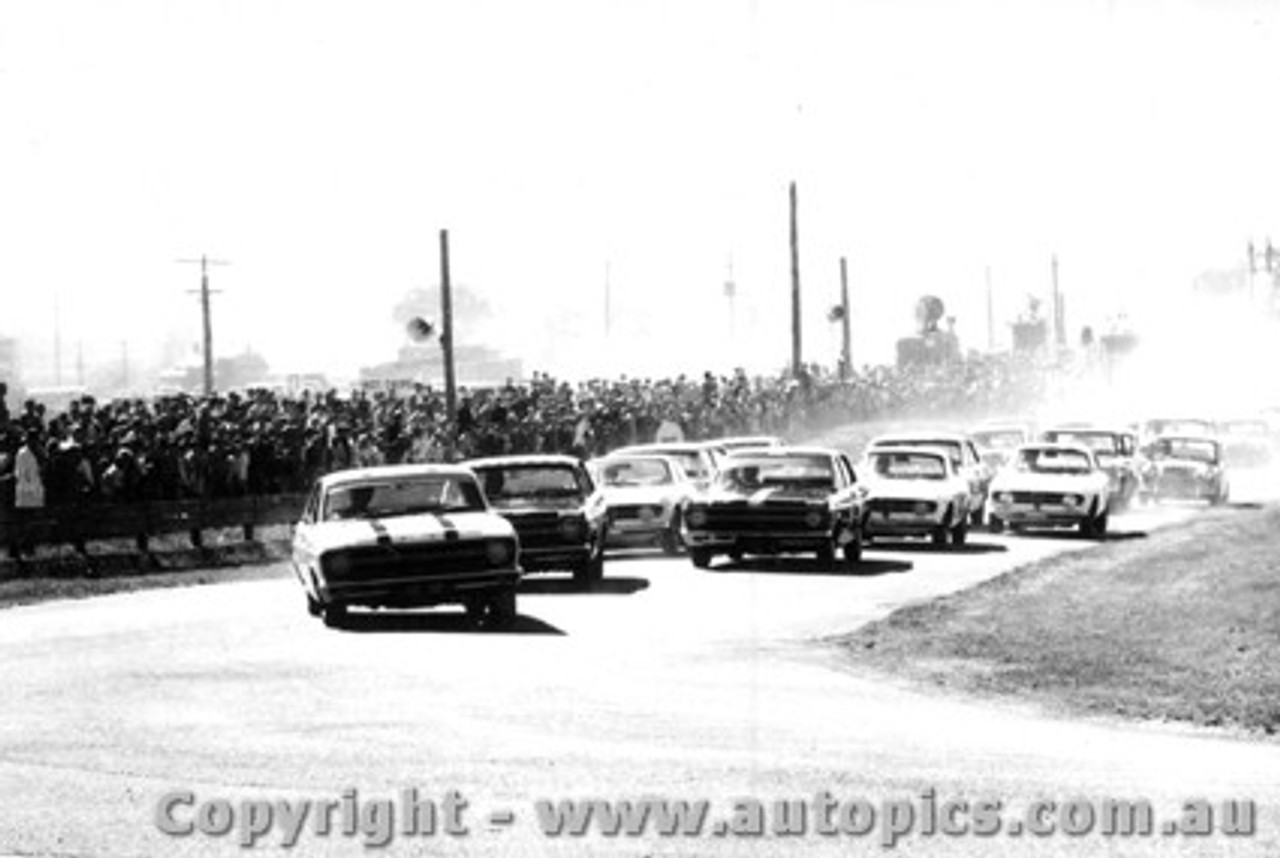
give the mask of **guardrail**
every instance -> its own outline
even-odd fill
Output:
[[[0,509],[0,548],[7,547],[11,553],[20,546],[68,544],[82,550],[88,541],[125,538],[134,539],[139,551],[146,553],[151,538],[185,532],[194,547],[202,547],[205,529],[242,528],[246,541],[253,541],[256,527],[297,522],[306,496],[291,493],[227,498],[131,502],[127,503],[98,501],[28,510]]]

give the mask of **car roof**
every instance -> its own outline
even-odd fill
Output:
[[[1178,441],[1187,442],[1220,444],[1220,439],[1215,436],[1183,433],[1176,434],[1163,434],[1152,440],[1152,444],[1159,443],[1165,441]]]
[[[736,436],[726,436],[715,440],[714,443],[724,446],[741,446],[752,445],[781,446],[785,445],[785,441],[778,436],[770,435],[740,435]]]
[[[619,450],[588,460],[590,464],[597,464],[623,460],[647,460],[658,461],[679,466],[679,461],[671,455],[653,452],[626,452]]]
[[[466,460],[460,464],[472,468],[507,467],[535,467],[539,466],[578,467],[582,461],[573,456],[565,454],[516,454],[484,457]]]
[[[320,484],[326,489],[341,485],[399,478],[425,476],[452,476],[474,478],[474,474],[469,467],[458,464],[424,463],[381,465],[346,469],[325,474],[320,479]]]
[[[769,447],[753,448],[729,451],[729,459],[772,457],[784,458],[796,455],[805,455],[838,456],[840,452],[832,448],[812,446],[781,446],[779,447]]]
[[[657,442],[624,446],[613,451],[608,455],[624,453],[628,454],[635,453],[659,453],[663,451],[683,452],[697,452],[714,450],[717,446],[717,442],[711,441],[687,441],[683,442],[671,442],[667,443]]]
[[[967,433],[947,430],[932,431],[926,430],[919,430],[915,431],[904,431],[881,434],[871,439],[867,446],[874,446],[880,443],[940,442],[957,443],[971,440]]]
[[[1074,452],[1082,454],[1093,460],[1095,456],[1094,451],[1081,445],[1049,442],[1033,442],[1017,446],[1015,452],[1049,450]]]
[[[933,447],[926,446],[916,447],[905,445],[901,446],[895,445],[891,449],[867,450],[866,455],[878,454],[885,455],[919,455],[940,458],[948,462],[952,461],[948,454]]]
[[[1129,427],[1081,423],[1060,423],[1046,426],[1039,431],[1043,434],[1053,433],[1130,435],[1136,434]]]

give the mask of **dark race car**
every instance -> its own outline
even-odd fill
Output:
[[[707,568],[717,553],[738,559],[747,554],[815,553],[821,563],[834,564],[839,553],[847,564],[854,564],[861,558],[864,493],[845,454],[826,448],[779,448],[740,451],[727,457],[709,491],[687,502],[684,510],[685,540],[694,567]]]
[[[462,463],[475,472],[491,507],[511,523],[519,537],[521,565],[525,572],[564,570],[571,571],[577,584],[588,586],[602,578],[607,521],[605,501],[583,463],[574,456],[539,454],[492,457],[472,460]]]

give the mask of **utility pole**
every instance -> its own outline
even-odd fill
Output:
[[[802,372],[801,323],[801,306],[798,249],[797,200],[796,183],[792,181],[789,189],[790,211],[791,304],[792,314],[792,375],[798,378]]]
[[[129,361],[127,340],[122,340],[121,345],[122,389],[127,392],[129,385]]]
[[[77,357],[76,361],[77,375],[77,385],[81,387],[85,387],[85,373],[83,349],[83,344],[82,340],[77,340]]]
[[[847,380],[852,372],[851,345],[851,326],[847,271],[847,260],[843,255],[840,259],[841,300],[842,346],[839,376],[842,381]]]
[[[205,254],[198,259],[181,259],[176,261],[183,264],[199,264],[201,268],[201,287],[197,293],[193,290],[188,290],[189,294],[200,294],[201,299],[203,338],[203,391],[206,396],[213,394],[214,386],[212,331],[208,269],[210,265],[229,265],[226,261],[209,259]],[[221,290],[214,290],[214,294],[218,294]]]
[[[445,382],[446,421],[446,460],[452,462],[456,460],[458,448],[457,401],[456,383],[454,363],[454,350],[450,270],[447,229],[440,229],[441,309],[442,314],[441,341]]]

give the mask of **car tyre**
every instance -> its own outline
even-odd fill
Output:
[[[322,607],[318,600],[308,592],[306,595],[306,606],[308,614],[312,617],[318,617],[322,616]]]
[[[474,626],[479,627],[483,625],[487,614],[488,604],[486,600],[472,597],[467,600],[464,604],[465,614],[469,622]]]
[[[499,628],[508,627],[514,623],[518,616],[516,588],[512,587],[495,592],[488,597],[487,604],[487,612],[489,623],[493,626]]]
[[[574,570],[574,582],[579,588],[589,589],[595,586],[603,579],[605,552],[604,548],[605,538],[603,532],[593,544],[591,555]]]
[[[816,550],[815,554],[819,563],[825,566],[831,566],[835,563],[836,553],[836,548],[834,540]]]
[[[860,562],[862,557],[862,535],[860,530],[855,530],[851,532],[852,539],[843,545],[841,550],[846,563],[850,565],[854,565]]]
[[[946,545],[948,537],[948,528],[944,525],[939,525],[933,529],[931,536],[931,541],[933,545],[937,546]]]
[[[994,515],[990,515],[988,518],[988,528],[991,533],[996,534],[1002,533],[1005,529],[1005,525],[1004,520]]]
[[[1081,533],[1087,537],[1098,539],[1105,537],[1108,524],[1108,514],[1104,512],[1081,523]]]
[[[678,555],[683,550],[683,541],[681,537],[681,520],[678,508],[673,513],[668,529],[663,532],[660,539],[663,552],[670,556]]]
[[[951,543],[956,546],[962,546],[966,543],[969,526],[968,522],[962,519],[958,524],[954,526],[950,532]]]
[[[709,568],[712,558],[712,553],[710,549],[699,547],[690,548],[689,553],[692,564],[699,569],[705,569]]]
[[[347,606],[343,604],[331,603],[321,607],[321,616],[323,624],[330,628],[340,628],[344,626],[349,616]]]

